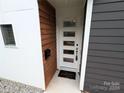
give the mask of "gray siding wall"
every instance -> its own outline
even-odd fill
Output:
[[[93,10],[92,17],[91,28],[89,45],[87,61],[86,74],[85,81],[85,85],[84,90],[88,91],[91,93],[124,93],[124,0],[94,0]]]

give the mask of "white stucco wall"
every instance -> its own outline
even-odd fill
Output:
[[[44,89],[45,89],[43,68],[42,55],[41,45],[40,30],[39,17],[38,13],[38,9],[37,0],[0,0],[0,16],[0,24],[12,24],[16,43],[16,46],[14,47],[6,47],[4,44],[2,34],[0,30],[0,77],[19,82],[29,85]]]

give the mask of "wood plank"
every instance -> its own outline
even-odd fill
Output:
[[[44,40],[42,42],[42,46],[44,46],[51,43],[55,42],[57,40],[54,38],[50,39]]]
[[[46,89],[53,76],[56,71],[57,67],[56,58],[56,22],[55,18],[56,20],[55,15],[56,17],[55,13],[55,9],[48,1],[44,0],[40,1],[42,2],[39,2],[39,10],[40,16],[39,14],[40,19],[41,33],[42,50],[43,58],[44,67],[45,83]],[[43,52],[47,49],[50,49],[51,50],[51,54],[49,58],[46,61],[45,56],[45,52]]]
[[[45,34],[47,35],[42,35],[42,41],[49,39],[55,39],[56,35],[54,34]]]

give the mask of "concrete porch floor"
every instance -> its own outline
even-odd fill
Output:
[[[64,78],[58,77],[58,75],[59,71],[56,71],[56,72],[48,87],[44,93],[81,93],[80,89],[79,88],[79,83],[78,76],[76,76],[76,80]]]

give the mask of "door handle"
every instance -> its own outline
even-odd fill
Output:
[[[75,58],[77,62],[78,58],[78,48],[76,48],[76,58]]]
[[[76,54],[76,62],[78,60],[78,56]]]

